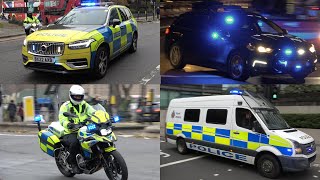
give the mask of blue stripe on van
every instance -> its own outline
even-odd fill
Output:
[[[174,124],[174,129],[177,130],[182,130],[182,124]]]
[[[290,156],[293,154],[293,153],[291,148],[282,147],[276,146],[273,147],[277,148],[283,155]]]
[[[235,140],[232,140],[232,145],[238,147],[243,148],[247,148],[247,142]]]
[[[192,128],[192,132],[202,133],[202,126],[194,126],[193,124]]]
[[[173,133],[173,129],[167,129],[167,134],[168,134],[172,135]]]
[[[215,140],[215,137],[213,136],[203,134],[202,137],[202,138],[204,141],[213,142],[214,144]]]
[[[261,141],[260,142],[264,144],[269,144],[269,138],[265,135],[261,134]]]
[[[221,129],[217,128],[216,131],[216,136],[225,137],[226,138],[230,138],[230,130],[225,129]]]
[[[187,137],[185,138],[191,138],[191,132],[187,132],[183,131],[182,133]]]
[[[252,134],[253,133],[248,133],[248,141],[253,142],[258,142],[259,144],[260,135]]]

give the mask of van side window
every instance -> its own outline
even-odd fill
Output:
[[[225,125],[226,123],[227,117],[227,113],[228,113],[227,109],[209,109],[207,110],[206,123],[215,124],[220,124]]]
[[[253,122],[256,121],[257,121],[253,114],[252,114],[250,110],[242,108],[236,108],[236,122],[237,126],[247,129],[252,130],[253,128]]]
[[[200,110],[201,109],[186,109],[185,112],[184,117],[184,121],[191,122],[199,122]]]

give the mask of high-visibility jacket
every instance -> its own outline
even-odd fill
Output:
[[[37,19],[39,18],[34,17],[30,18],[31,17],[26,17],[24,20],[23,26],[26,26],[27,24],[36,23],[37,24],[41,22]]]
[[[83,101],[78,105],[79,107],[78,111],[70,101],[68,101],[61,105],[59,112],[59,120],[60,124],[64,127],[64,134],[77,133],[77,131],[73,131],[69,130],[67,126],[71,119],[74,121],[74,124],[78,124],[81,122],[82,122],[89,117],[95,112],[95,109],[90,105],[87,102]],[[78,116],[78,118],[74,118],[66,117],[62,114],[65,112],[67,112],[72,113]]]

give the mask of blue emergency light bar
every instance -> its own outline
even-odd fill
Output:
[[[291,55],[292,54],[292,50],[290,49],[286,49],[285,52],[286,55]]]
[[[219,38],[219,34],[217,32],[213,32],[211,35],[212,38],[214,39],[218,39]]]
[[[233,89],[232,91],[231,89],[229,93],[233,95],[241,95],[245,92],[243,90]]]
[[[81,6],[95,6],[99,4],[92,2],[87,2],[85,3],[81,3]]]

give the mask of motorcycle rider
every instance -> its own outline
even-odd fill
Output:
[[[27,14],[27,16],[24,20],[23,27],[24,25],[26,35],[29,35],[30,32],[29,31],[31,27],[32,22],[33,23],[37,23],[35,24],[40,25],[40,22],[37,17],[32,16],[32,12],[28,11]]]
[[[73,130],[75,126],[75,124],[79,124],[92,115],[95,111],[95,109],[84,100],[85,90],[79,85],[73,85],[70,89],[69,93],[69,97],[70,101],[65,102],[60,108],[59,115],[59,120],[60,124],[64,127],[64,134],[63,139],[69,146],[69,150],[70,154],[68,158],[68,161],[71,165],[72,169],[74,173],[80,173],[80,170],[77,164],[76,159],[76,155],[81,152],[79,152],[80,146],[80,144],[77,138],[77,134],[78,128],[77,130]],[[74,114],[78,116],[78,118],[73,118],[71,119],[75,122],[70,122],[69,118],[64,116],[63,114],[64,112],[68,112]]]

